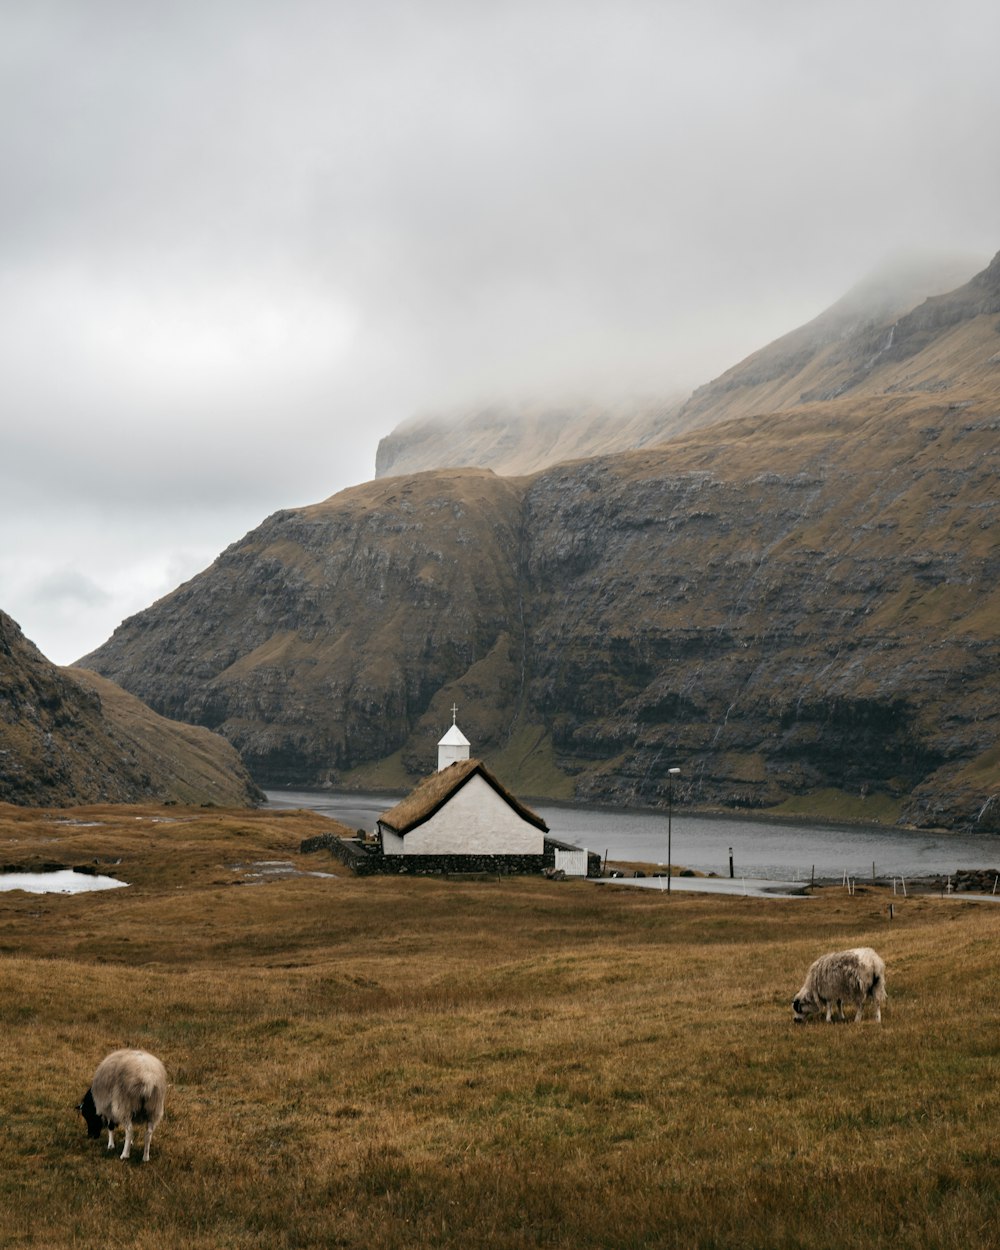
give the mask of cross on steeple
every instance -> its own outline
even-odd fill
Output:
[[[453,725],[457,724],[456,723],[457,713],[457,706],[454,702],[452,706],[453,721]]]

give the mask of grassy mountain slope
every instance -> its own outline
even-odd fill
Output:
[[[826,814],[863,815],[873,796],[893,801],[909,819],[932,824],[974,819],[1000,779],[996,767],[976,785],[957,776],[969,762],[987,759],[997,740],[998,651],[997,418],[989,405],[954,408],[910,396],[879,403],[842,401],[790,419],[778,416],[695,432],[665,449],[593,462],[584,489],[572,467],[553,471],[546,491],[530,494],[528,525],[575,538],[555,551],[540,550],[532,571],[535,590],[531,705],[552,728],[557,757],[577,774],[578,795],[646,802],[662,792],[664,768],[681,763],[691,798],[737,806],[769,806],[830,788],[855,800]]]
[[[23,635],[11,617],[0,612],[0,801],[35,806],[104,801],[133,802],[147,798],[237,806],[251,805],[259,795],[236,752],[223,738],[194,726],[167,721],[108,680],[84,669],[61,669],[51,664]]]
[[[981,301],[976,285],[996,286],[992,267],[961,286],[959,275],[968,276],[967,262],[948,259],[923,266],[896,268],[874,274],[809,323],[770,343],[695,392],[676,415],[671,433],[716,423],[720,420],[790,410],[812,402],[833,399],[845,394],[878,395],[893,391],[932,390],[958,382],[996,382],[982,353],[964,342],[938,342],[937,359],[943,363],[943,374],[935,360],[923,361],[916,375],[901,364],[924,348],[932,348],[937,334],[918,331],[917,327],[960,325],[964,341],[970,320],[989,311],[990,300]],[[982,326],[988,338],[993,328]]]
[[[517,697],[520,507],[523,485],[482,470],[455,470],[370,483],[308,508],[278,513],[221,555],[211,569],[119,628],[107,644],[83,662],[104,672],[117,671],[121,682],[163,713],[216,728],[237,745],[257,775],[272,783],[328,780],[353,767],[391,755],[447,717],[443,687],[457,674],[467,674],[486,698],[505,706]],[[425,772],[432,762],[418,747],[403,774]]]
[[[309,508],[278,514],[224,553],[208,571],[124,625],[86,661],[164,712],[218,729],[240,748],[259,780],[401,785],[429,769],[453,698],[473,747],[521,792],[633,803],[662,802],[667,767],[683,767],[681,798],[695,803],[999,828],[997,737],[1000,552],[995,488],[1000,419],[1000,261],[969,285],[896,319],[881,358],[833,397],[694,428],[662,446],[558,466],[530,477],[504,479],[478,469],[379,479]],[[752,407],[757,365],[727,392]]]

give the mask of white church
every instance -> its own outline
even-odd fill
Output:
[[[542,818],[512,795],[480,761],[470,757],[470,744],[455,722],[457,709],[453,708],[453,724],[438,743],[438,771],[423,780],[407,798],[378,817],[376,835],[386,862],[399,857],[399,867],[460,871],[503,870],[512,871],[541,871],[545,861],[548,827]]]

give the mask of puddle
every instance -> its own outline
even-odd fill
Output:
[[[18,872],[0,873],[0,891],[21,890],[30,893],[56,893],[69,894],[126,887],[128,883],[109,877],[83,873],[69,869],[47,872]]]
[[[304,877],[333,878],[335,874],[316,871],[304,871],[295,867],[291,861],[257,861],[250,865],[242,864],[231,865],[231,870],[242,873],[247,882],[262,882]]]

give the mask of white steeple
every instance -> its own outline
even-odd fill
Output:
[[[438,772],[455,762],[470,759],[470,743],[458,727],[456,722],[457,712],[457,705],[453,704],[452,708],[453,718],[452,726],[438,742]]]

